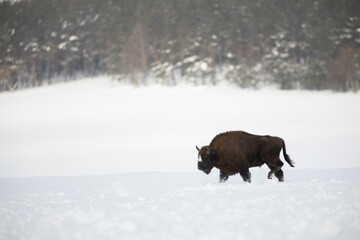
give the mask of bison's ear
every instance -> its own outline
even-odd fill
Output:
[[[201,150],[196,146],[196,148],[199,152]]]

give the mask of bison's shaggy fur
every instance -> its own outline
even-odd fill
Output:
[[[209,146],[203,146],[200,150],[197,146],[198,153],[198,169],[208,174],[209,174],[214,166],[220,170],[220,181],[226,181],[230,175],[240,173],[244,181],[251,182],[251,175],[249,171],[249,168],[263,165],[264,163],[271,169],[267,176],[270,180],[274,173],[279,181],[284,181],[284,175],[281,169],[283,163],[279,157],[281,149],[286,162],[292,167],[294,167],[294,163],[286,152],[285,143],[282,138],[265,135],[267,136],[260,136],[251,134],[241,131],[232,131],[219,134],[212,140]]]

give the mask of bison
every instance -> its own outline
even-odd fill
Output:
[[[284,181],[284,174],[281,168],[284,165],[279,156],[281,150],[283,150],[283,155],[287,163],[292,167],[294,167],[294,163],[286,152],[286,148],[284,140],[278,137],[253,135],[243,131],[231,131],[217,135],[211,142],[209,146],[204,146],[200,149],[196,146],[198,153],[198,169],[207,174],[211,172],[212,168],[215,167],[220,170],[220,182],[224,182],[232,175],[239,173],[245,182],[251,182],[251,175],[249,168],[263,165],[265,163],[270,168],[270,172],[268,174],[268,179],[272,178],[274,173],[280,182]]]

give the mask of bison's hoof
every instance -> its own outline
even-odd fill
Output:
[[[246,183],[251,183],[251,179],[244,179],[243,181]]]
[[[272,172],[269,172],[268,175],[268,179],[272,179],[273,175]]]

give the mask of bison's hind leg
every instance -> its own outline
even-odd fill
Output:
[[[272,179],[273,174],[275,174],[275,176],[280,180],[278,181],[283,181],[283,171],[281,169],[282,166],[284,165],[282,161],[280,160],[278,161],[276,166],[272,166],[268,164],[267,163],[268,167],[272,170],[268,173],[268,179]]]
[[[228,180],[229,176],[229,175],[224,172],[220,171],[219,182],[226,182]]]
[[[251,174],[249,170],[250,169],[240,169],[240,174],[243,179],[244,182],[248,182],[251,183]]]
[[[275,176],[278,178],[279,182],[283,182],[284,180],[284,174],[282,170],[281,169],[275,173]]]

